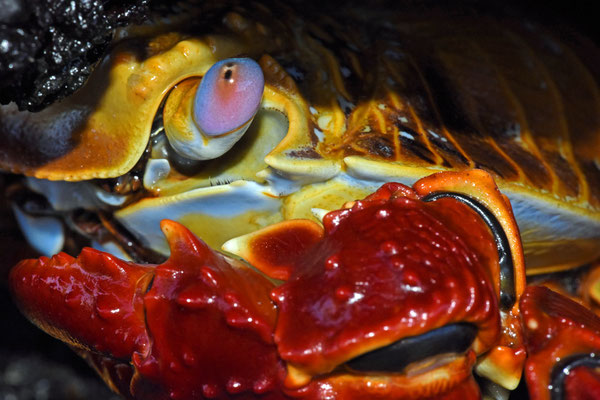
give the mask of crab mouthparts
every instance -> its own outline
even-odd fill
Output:
[[[354,370],[364,372],[401,372],[409,365],[439,355],[452,353],[461,354],[467,351],[477,335],[477,328],[469,323],[457,323],[447,325],[419,335],[404,338],[389,345],[361,355],[347,362],[347,366]]]

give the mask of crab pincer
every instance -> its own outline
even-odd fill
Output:
[[[356,399],[429,398],[478,398],[480,394],[471,374],[477,357],[505,372],[504,377],[516,372],[518,383],[523,357],[522,346],[517,342],[511,347],[501,332],[514,329],[505,325],[511,318],[501,318],[500,309],[510,316],[516,308],[515,300],[522,285],[523,273],[517,247],[506,244],[507,254],[503,254],[493,229],[484,222],[478,210],[488,209],[464,193],[465,182],[478,179],[487,200],[497,206],[495,214],[507,211],[506,204],[493,185],[484,190],[487,175],[476,172],[471,174],[443,174],[419,181],[413,189],[399,183],[388,183],[363,200],[349,203],[342,209],[325,214],[322,225],[305,220],[286,221],[225,243],[224,249],[242,257],[269,276],[286,281],[270,292],[278,310],[275,338],[279,354],[287,365],[286,388],[316,398]],[[503,262],[513,259],[510,248],[515,248],[518,276],[513,275],[514,264],[509,261],[512,290],[510,294],[504,294]],[[476,210],[458,198],[464,198],[479,206]],[[487,361],[481,356],[495,350]],[[498,220],[490,212],[487,216],[497,224]],[[452,197],[442,190],[456,190]]]
[[[275,309],[267,295],[273,284],[258,273],[213,251],[181,225],[163,220],[162,227],[171,248],[169,261],[157,266],[143,266],[121,261],[111,255],[86,248],[77,259],[62,253],[50,258],[23,261],[11,271],[11,284],[15,300],[26,316],[47,332],[79,349],[93,352],[92,358],[109,368],[116,361],[130,362],[131,373],[122,375],[133,378],[129,384],[114,381],[115,374],[103,374],[113,388],[127,388],[122,394],[129,398],[160,399],[189,399],[241,397],[279,398],[278,385],[284,371],[272,340],[272,331],[275,320]]]

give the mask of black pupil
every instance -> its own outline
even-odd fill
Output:
[[[233,73],[231,69],[227,69],[225,72],[224,77],[224,79],[228,80],[231,79]],[[229,65],[228,66],[229,68]]]

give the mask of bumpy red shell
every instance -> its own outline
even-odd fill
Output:
[[[288,388],[301,387],[298,393],[315,397],[352,398],[420,398],[448,395],[453,387],[467,398],[478,398],[479,392],[468,384],[476,354],[483,353],[499,341],[500,321],[498,306],[498,257],[495,243],[488,228],[474,211],[457,200],[447,198],[427,203],[412,188],[390,182],[364,200],[348,204],[347,208],[324,215],[323,227],[309,221],[286,221],[225,244],[226,249],[242,256],[269,276],[287,281],[272,291],[271,296],[279,309],[275,337],[280,356],[287,362],[288,373],[285,383]],[[344,363],[357,356],[410,336],[416,336],[445,325],[466,321],[478,326],[478,335],[470,352],[438,370],[444,371],[442,380],[425,374],[408,378],[402,374],[371,374],[367,376],[344,369]]]
[[[495,259],[496,250],[487,228],[468,207],[452,199],[443,199],[429,204],[406,196],[383,198],[377,193],[369,199],[356,202],[352,208],[328,213],[324,219],[324,238],[298,261],[289,280],[273,291],[272,296],[280,311],[275,336],[281,356],[286,360],[314,374],[329,372],[338,365],[370,349],[377,348],[404,337],[417,335],[453,322],[472,322],[479,326],[479,350],[488,349],[499,336],[499,316],[496,296],[485,263]],[[467,245],[469,241],[487,245],[486,252],[476,253]],[[389,191],[385,185],[382,191]]]

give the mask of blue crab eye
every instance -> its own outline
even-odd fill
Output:
[[[209,69],[203,78],[197,90],[194,101],[194,119],[199,129],[207,136],[218,136],[223,135],[247,128],[257,111],[262,98],[264,87],[264,77],[261,69],[257,62],[248,58],[231,58],[216,63]]]

